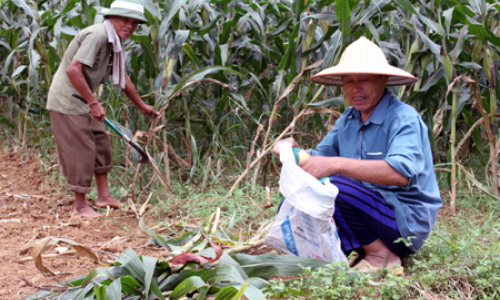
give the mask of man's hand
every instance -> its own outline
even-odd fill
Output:
[[[277,157],[279,161],[280,156],[279,149],[280,145],[284,142],[287,142],[291,144],[293,148],[294,147],[298,147],[298,145],[296,141],[292,138],[291,137],[279,141],[273,146],[272,153],[274,153]]]
[[[299,166],[305,171],[313,176],[318,179],[336,174],[335,167],[334,169],[336,157],[316,156],[312,156],[307,159],[300,161]]]
[[[96,103],[92,105],[89,105],[91,115],[96,118],[99,122],[104,122],[105,114],[104,110],[102,106],[99,102]]]
[[[153,109],[155,107],[145,104],[139,108],[141,113],[145,116],[148,117],[151,122],[158,116],[161,114]]]

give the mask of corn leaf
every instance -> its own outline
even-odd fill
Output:
[[[145,275],[144,280],[145,278],[144,287],[145,285],[144,293],[146,297],[150,294],[149,293],[153,278],[153,274],[155,270],[155,267],[157,263],[158,259],[154,257],[151,257],[146,256],[142,257],[143,262],[143,266],[145,273]]]
[[[299,264],[303,267],[309,267],[314,268],[324,267],[329,263],[324,261],[315,259],[308,259],[300,257],[281,255],[277,255],[270,253],[256,256],[241,254],[236,254],[231,257],[238,262],[249,277],[260,277],[287,276],[300,274],[302,273],[302,269]]]
[[[141,261],[139,257],[131,248],[128,248],[124,250],[124,251],[117,260],[120,263],[127,268],[128,272],[129,270],[132,276],[133,276],[142,283],[144,284],[145,280],[145,273],[142,262]]]
[[[122,284],[120,278],[117,278],[119,279],[113,281],[109,286],[107,289],[107,293],[106,294],[107,296],[107,300],[121,300],[122,298]]]
[[[208,285],[202,278],[197,276],[193,276],[186,279],[177,286],[172,292],[169,298],[174,300],[179,299],[183,297],[187,294],[199,289],[203,287],[208,287]]]

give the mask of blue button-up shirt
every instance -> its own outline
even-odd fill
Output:
[[[333,130],[329,132],[314,150],[308,150],[312,155],[327,156],[337,156],[365,160],[384,160],[403,176],[409,179],[407,187],[377,185],[364,182],[360,183],[375,191],[379,192],[395,211],[396,221],[402,237],[416,237],[411,239],[413,251],[419,249],[427,238],[434,224],[442,202],[433,166],[432,154],[428,137],[427,127],[415,109],[392,96],[387,90],[382,99],[363,125],[361,121],[361,113],[353,107],[349,107],[337,121]]]

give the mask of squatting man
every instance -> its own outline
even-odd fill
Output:
[[[324,70],[311,78],[314,83],[342,87],[344,95],[350,105],[336,122],[335,126],[315,148],[307,151],[313,155],[308,159],[300,162],[299,166],[318,179],[330,175],[331,182],[339,188],[339,193],[335,201],[334,219],[338,227],[343,251],[347,256],[354,250],[360,255],[349,264],[363,272],[376,272],[379,268],[390,267],[390,273],[402,274],[401,258],[417,251],[429,235],[442,203],[434,171],[427,127],[416,110],[393,96],[386,86],[408,85],[418,80],[414,76],[389,64],[381,48],[362,36],[345,50],[338,65]],[[291,143],[294,148],[298,146],[292,137],[278,142],[273,148],[273,153],[279,156],[279,145],[285,141]],[[402,238],[409,240],[411,245],[395,241]]]

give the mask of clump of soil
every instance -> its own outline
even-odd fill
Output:
[[[71,239],[78,243],[89,247],[105,260],[113,261],[129,246],[139,255],[162,257],[168,254],[167,250],[145,245],[150,239],[140,231],[138,219],[131,210],[111,210],[108,216],[92,220],[84,219],[73,213],[73,196],[64,192],[61,186],[53,180],[45,180],[50,174],[42,174],[39,157],[29,153],[18,153],[17,149],[11,149],[7,152],[0,152],[0,238],[1,242],[0,253],[0,299],[17,299],[43,289],[49,288],[52,284],[89,273],[92,269],[101,265],[88,258],[78,256],[49,258],[43,258],[43,264],[57,275],[46,277],[36,268],[31,256],[31,249],[44,237],[62,237]],[[151,227],[158,221],[165,221],[165,216],[145,217],[143,221]],[[51,168],[52,176],[60,176],[57,169]],[[43,254],[57,254],[55,248]],[[105,209],[99,212],[106,214]]]

